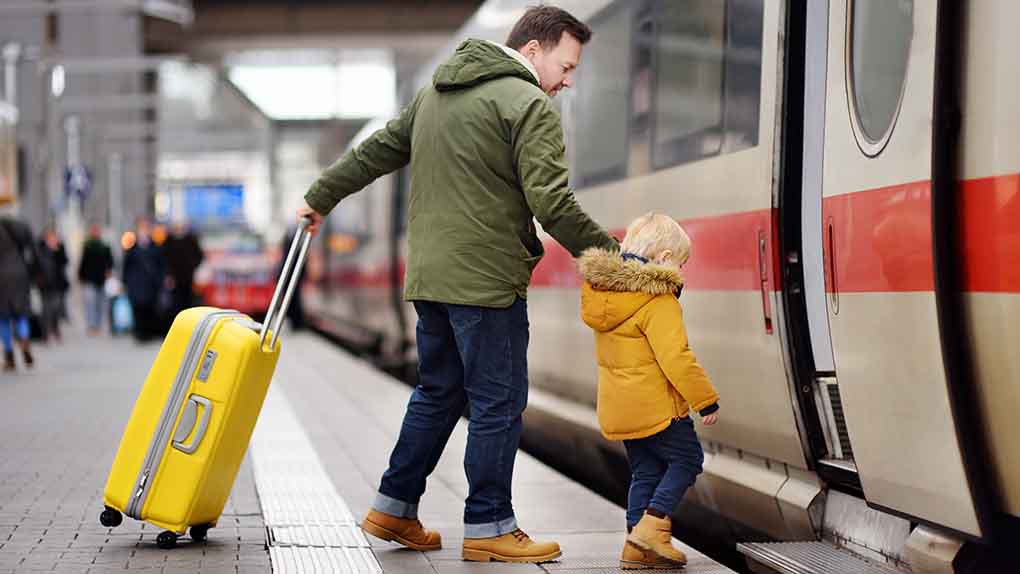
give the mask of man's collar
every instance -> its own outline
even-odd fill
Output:
[[[520,63],[533,75],[536,80],[541,86],[541,80],[536,69],[532,63],[518,51],[505,45],[489,41],[489,43],[500,48],[502,50],[508,55]]]

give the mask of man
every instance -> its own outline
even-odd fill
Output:
[[[37,252],[40,264],[40,278],[38,285],[42,300],[43,307],[42,311],[43,337],[45,341],[51,337],[58,342],[61,340],[60,325],[61,318],[66,315],[65,302],[66,294],[70,285],[67,278],[66,268],[69,262],[64,245],[57,233],[55,226],[51,224],[45,228],[37,246]]]
[[[152,239],[152,226],[148,219],[143,217],[138,219],[133,243],[126,246],[123,264],[123,281],[132,309],[134,320],[134,336],[140,342],[146,342],[158,336],[160,329],[157,305],[165,279],[165,263],[163,254]]]
[[[83,287],[85,317],[89,335],[96,335],[101,331],[106,302],[104,287],[106,280],[112,274],[113,262],[112,251],[102,238],[102,231],[98,224],[94,223],[89,226],[88,237],[83,246],[81,259],[78,271],[78,278]]]
[[[466,500],[463,559],[481,561],[544,562],[561,556],[556,542],[534,543],[518,527],[511,503],[511,480],[527,395],[528,320],[525,300],[532,270],[544,254],[532,218],[575,256],[591,246],[616,249],[616,242],[581,210],[568,186],[560,118],[549,98],[570,85],[591,30],[562,9],[547,6],[529,9],[514,27],[505,46],[478,40],[465,41],[398,117],[327,169],[304,196],[308,205],[297,214],[313,218],[313,233],[338,201],[382,175],[410,163],[411,181],[405,297],[414,303],[418,316],[419,384],[413,394],[376,500],[361,526],[368,533],[421,551],[441,548],[439,533],[425,530],[417,519],[418,502],[465,404],[469,407],[469,436],[464,460],[470,490]]]
[[[175,315],[179,312],[194,305],[194,291],[193,286],[195,272],[205,258],[197,237],[185,222],[175,222],[172,227],[172,231],[163,246],[173,301],[173,307],[171,315]]]

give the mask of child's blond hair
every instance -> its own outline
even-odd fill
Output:
[[[631,253],[652,260],[666,250],[670,250],[673,254],[673,258],[681,265],[687,261],[690,255],[691,245],[690,239],[684,229],[672,218],[664,214],[653,212],[649,212],[635,220],[628,226],[626,235],[621,245],[622,252]]]

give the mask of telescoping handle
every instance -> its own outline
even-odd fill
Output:
[[[303,218],[291,244],[271,301],[261,328],[259,346],[260,350],[272,351],[276,345],[286,313],[297,285],[299,276],[305,261],[312,236],[306,229],[312,222],[310,218]],[[268,350],[265,347],[265,339],[271,333]]]

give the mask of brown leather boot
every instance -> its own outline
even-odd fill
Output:
[[[671,544],[671,521],[669,517],[659,518],[646,512],[627,537],[627,541],[644,550],[648,550],[660,557],[679,563],[686,564],[686,556]]]
[[[552,561],[561,556],[560,546],[555,542],[534,542],[522,530],[518,529],[510,533],[495,537],[487,538],[464,538],[462,556],[465,561],[486,562],[492,561],[537,563]]]
[[[14,372],[16,369],[15,356],[13,351],[4,351],[4,359],[3,372]]]
[[[669,560],[660,556],[649,550],[644,550],[629,542],[626,542],[620,559],[620,568],[626,570],[651,569],[678,569],[684,567],[686,563]]]
[[[360,527],[367,533],[382,540],[393,541],[415,550],[422,551],[438,550],[442,547],[440,534],[435,531],[426,530],[418,519],[402,518],[383,513],[372,509],[367,513]]]
[[[30,344],[28,340],[21,340],[20,343],[22,354],[23,360],[27,368],[32,368],[34,365],[34,360],[33,356],[31,352]]]

